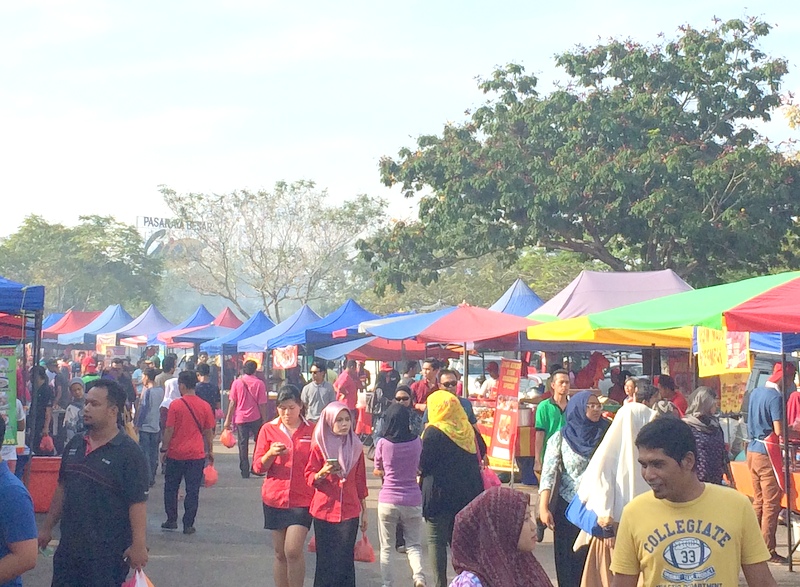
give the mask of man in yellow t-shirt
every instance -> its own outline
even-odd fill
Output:
[[[636,440],[643,477],[653,491],[636,497],[624,508],[612,557],[613,587],[637,587],[639,573],[643,574],[645,587],[737,587],[740,567],[750,587],[772,587],[776,585],[766,562],[770,557],[749,500],[734,489],[700,482],[695,471],[696,446],[690,427],[679,419],[663,418],[653,421],[642,428]]]

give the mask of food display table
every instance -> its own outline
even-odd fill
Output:
[[[751,477],[746,462],[738,461],[731,462],[731,467],[737,490],[751,498],[754,498],[754,490]],[[800,484],[800,471],[794,471],[791,475],[792,481],[791,496],[791,507],[794,512],[800,512],[800,500],[796,489]],[[782,500],[782,507],[787,507],[787,498],[785,493]]]

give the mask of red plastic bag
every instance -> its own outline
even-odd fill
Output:
[[[55,452],[55,448],[53,440],[48,434],[47,436],[43,436],[40,442],[39,450],[44,453],[51,454]]]
[[[311,540],[310,540],[307,548],[308,552],[315,553],[316,551],[316,547],[315,536],[312,536]]]
[[[130,579],[122,584],[122,587],[154,587],[153,583],[149,579],[145,574],[144,571],[138,570],[134,574]]]
[[[354,560],[359,562],[374,563],[376,559],[374,550],[365,533],[362,532],[362,539],[356,542],[354,549]]]
[[[217,483],[218,479],[218,473],[212,464],[210,464],[205,467],[203,471],[204,477],[204,487],[211,487]]]
[[[236,442],[235,438],[231,430],[226,428],[222,432],[220,436],[220,441],[224,446],[228,448],[232,448],[235,446]]]

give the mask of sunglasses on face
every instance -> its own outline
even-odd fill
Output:
[[[457,386],[457,381],[448,381],[446,382],[442,382],[441,385],[446,388],[453,388]]]
[[[399,402],[406,401],[410,401],[410,397],[408,396],[397,396],[396,395],[395,400]]]

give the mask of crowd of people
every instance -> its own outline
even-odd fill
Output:
[[[750,587],[775,585],[767,564],[785,561],[774,549],[781,494],[765,450],[772,437],[780,434],[783,379],[793,380],[794,372],[777,365],[767,384],[750,393],[748,426],[752,440],[746,454],[756,493],[754,505],[733,489],[730,455],[717,418],[719,399],[711,388],[699,387],[686,398],[669,376],[660,376],[655,383],[620,375],[619,408],[611,422],[603,414],[606,397],[594,390],[571,390],[569,371],[554,369],[536,410],[534,471],[538,474],[538,500],[508,488],[487,488],[483,476],[487,450],[458,373],[435,359],[424,360],[418,380],[414,361],[401,372],[383,362],[373,382],[364,365],[348,360],[339,374],[323,361],[312,363],[308,384],[299,375],[279,386],[273,414],[269,414],[266,384],[253,361],[246,361],[230,389],[227,412],[222,413],[218,381],[205,356],[179,372],[175,355],[142,360],[133,372],[121,359],[98,369],[97,358],[82,356],[63,385],[47,375],[48,363],[31,368],[31,393],[38,399],[30,443],[37,453],[61,452],[58,483],[48,515],[37,533],[27,493],[2,460],[0,475],[0,524],[14,524],[0,549],[0,585],[11,584],[36,563],[36,547],[46,548],[58,523],[61,537],[53,559],[53,586],[121,585],[131,570],[147,565],[146,500],[160,468],[164,476],[164,531],[179,529],[179,487],[184,484],[183,534],[194,535],[204,471],[214,463],[214,436],[218,429],[236,432],[241,477],[263,476],[261,492],[265,527],[272,535],[274,581],[278,587],[301,587],[306,575],[304,552],[312,525],[316,552],[314,587],[356,587],[354,546],[368,527],[366,449],[372,443],[373,475],[381,479],[377,516],[381,576],[384,587],[396,584],[393,572],[396,556],[405,554],[415,587],[489,587],[552,585],[532,551],[548,527],[552,531],[558,587],[633,587],[643,575],[646,586],[687,580],[736,585],[740,567]],[[53,424],[53,406],[63,404],[63,449],[46,446]],[[358,394],[371,387],[373,394],[368,411],[358,410]],[[357,435],[357,422],[368,415],[374,436]],[[448,547],[456,576],[448,582]],[[433,575],[425,574],[425,557],[429,556]],[[250,460],[250,438],[256,445]]]

